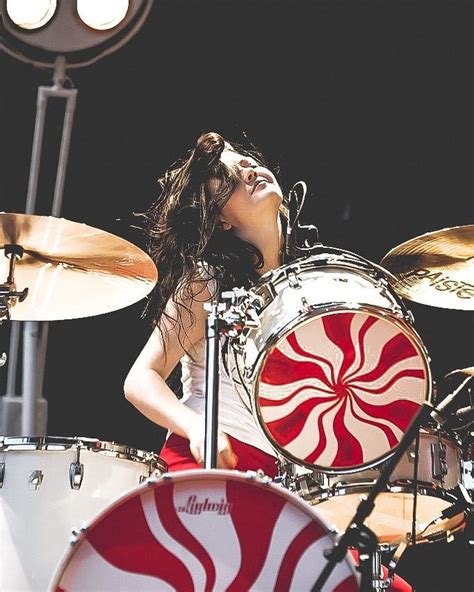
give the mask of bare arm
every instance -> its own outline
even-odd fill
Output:
[[[192,453],[197,462],[202,462],[204,455],[204,418],[181,402],[165,382],[187,349],[192,350],[193,345],[204,337],[207,314],[203,307],[203,303],[211,299],[208,289],[200,283],[195,289],[196,297],[185,304],[191,309],[194,316],[180,309],[182,325],[175,322],[178,312],[174,303],[168,303],[166,311],[172,320],[163,319],[163,327],[168,336],[166,348],[159,330],[155,329],[127,375],[124,388],[126,398],[142,413],[153,422],[189,440]],[[226,435],[219,432],[218,441],[218,468],[234,468],[237,459],[233,453]]]

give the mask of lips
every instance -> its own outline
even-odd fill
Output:
[[[264,184],[266,184],[269,182],[265,179],[258,179],[253,186],[251,194],[252,193],[254,193],[258,187]]]

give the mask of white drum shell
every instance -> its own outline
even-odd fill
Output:
[[[317,257],[295,262],[264,276],[253,292],[263,297],[265,304],[259,315],[260,324],[258,328],[245,329],[242,335],[231,344],[231,353],[229,357],[229,370],[238,387],[242,383],[244,398],[250,409],[254,406],[258,375],[266,354],[279,338],[294,327],[315,316],[331,310],[359,310],[363,307],[372,307],[400,321],[405,319],[406,315],[400,303],[390,292],[388,283],[381,274],[369,269],[361,270],[345,261],[342,256],[327,266]]]
[[[45,591],[56,566],[68,545],[73,529],[78,529],[113,500],[134,487],[150,475],[150,464],[129,459],[116,454],[119,446],[101,442],[101,448],[95,449],[87,445],[80,450],[79,462],[83,465],[83,477],[79,489],[72,489],[70,481],[70,466],[77,461],[77,440],[49,440],[48,449],[37,450],[31,449],[35,444],[6,445],[0,452],[0,462],[4,463],[3,485],[0,489],[0,537],[2,551],[0,557],[1,589],[9,592],[24,591]]]
[[[417,477],[417,526],[420,531],[458,500],[453,490],[462,482],[462,450],[455,437],[429,428],[422,428],[420,432]],[[316,507],[319,513],[338,530],[344,530],[355,513],[361,496],[369,493],[382,471],[384,463],[377,467],[351,474],[333,475],[316,472],[312,473],[300,467],[295,468],[297,475],[292,487],[304,499]],[[382,543],[397,545],[402,539],[405,533],[411,531],[411,523],[413,510],[415,443],[404,454],[389,480],[387,492],[382,492],[377,496],[374,508],[366,523],[376,534]],[[449,520],[440,520],[436,527],[428,530],[426,536],[420,536],[419,542],[429,542],[433,540],[449,539],[451,530],[455,531],[464,527],[464,518],[461,510]]]

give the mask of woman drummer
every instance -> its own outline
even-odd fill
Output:
[[[260,154],[229,143],[216,133],[206,133],[198,139],[195,147],[185,159],[176,163],[161,179],[162,192],[149,211],[151,252],[160,272],[159,285],[149,306],[154,306],[154,330],[129,372],[124,387],[126,398],[152,421],[170,431],[160,454],[170,471],[202,468],[204,456],[206,360],[205,331],[207,316],[204,304],[211,301],[223,291],[237,287],[250,287],[264,273],[283,264],[286,211],[282,189]],[[272,478],[278,473],[275,451],[259,430],[253,416],[241,400],[225,371],[221,366],[219,388],[219,429],[217,437],[217,468],[242,470],[262,470]],[[181,362],[183,396],[180,400],[166,383],[179,362]],[[412,588],[396,575],[390,591],[408,592]]]
[[[265,272],[281,265],[284,244],[283,193],[274,175],[265,165],[261,155],[249,152],[226,141],[216,133],[206,133],[198,139],[195,147],[186,159],[178,162],[161,179],[162,192],[148,212],[150,221],[151,252],[160,272],[160,280],[153,304],[155,316],[154,331],[130,370],[125,382],[125,397],[152,421],[169,430],[169,435],[160,454],[171,471],[201,467],[204,455],[205,421],[205,330],[207,315],[204,305],[222,292],[237,287],[249,287]],[[253,417],[241,400],[225,371],[221,368],[219,390],[219,428],[217,440],[217,468],[263,470],[268,476],[276,476],[275,451],[260,432]],[[181,362],[183,397],[179,400],[166,382],[178,362]]]

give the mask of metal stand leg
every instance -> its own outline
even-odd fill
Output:
[[[18,407],[16,388],[17,365],[19,345],[20,323],[13,323],[11,330],[7,387],[7,396],[2,398],[3,433],[11,435],[45,435],[47,424],[47,401],[42,396],[42,392],[48,333],[48,324],[29,321],[23,325],[23,377],[21,407],[22,412],[21,433],[18,433],[17,421],[9,418],[5,410],[8,403],[15,401],[15,406]],[[47,102],[50,97],[66,99],[66,104],[56,178],[54,195],[51,214],[56,217],[60,215],[75,106],[78,92],[76,89],[65,89],[63,85],[65,78],[65,57],[59,56],[56,60],[52,87],[38,87],[36,117],[26,207],[25,213],[31,214],[35,213],[37,191],[41,158]]]

